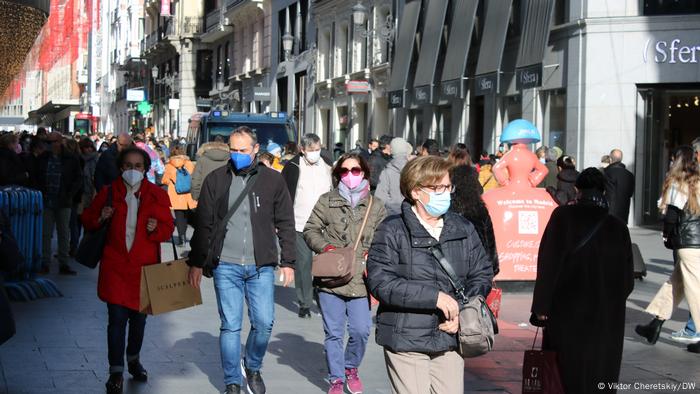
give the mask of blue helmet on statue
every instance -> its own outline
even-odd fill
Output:
[[[536,126],[524,119],[517,119],[510,122],[504,129],[500,137],[501,143],[516,144],[525,144],[536,143],[541,141],[540,133]]]

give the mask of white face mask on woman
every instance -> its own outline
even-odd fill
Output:
[[[122,177],[125,182],[130,186],[133,187],[140,183],[143,180],[144,176],[143,172],[133,169],[129,169],[131,170],[126,170],[122,173]]]

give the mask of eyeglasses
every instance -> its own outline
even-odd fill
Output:
[[[448,192],[451,194],[455,192],[455,186],[450,184],[448,185],[431,185],[421,186],[421,187],[429,190],[439,195],[444,194],[442,193]]]
[[[356,176],[360,175],[363,171],[362,168],[358,167],[354,167],[350,169],[342,167],[338,170],[338,172],[341,178],[342,177],[349,173],[352,173],[352,175]]]

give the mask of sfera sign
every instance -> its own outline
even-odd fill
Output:
[[[689,44],[678,38],[668,40],[659,40],[655,41],[651,39],[647,40],[643,54],[644,62],[646,63],[653,59],[654,63],[683,64],[697,64],[700,60],[700,43]],[[654,56],[650,59],[650,55]]]

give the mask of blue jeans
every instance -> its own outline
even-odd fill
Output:
[[[690,335],[695,335],[697,334],[696,329],[696,327],[693,319],[692,316],[689,316],[689,318],[685,327],[685,331]]]
[[[274,268],[270,266],[258,268],[254,265],[245,265],[221,263],[214,271],[213,275],[219,313],[221,321],[220,334],[220,349],[226,385],[233,384],[241,385],[242,377],[240,365],[241,355],[241,340],[240,335],[243,317],[243,304],[244,296],[248,306],[248,314],[251,324],[251,328],[245,345],[245,367],[253,372],[261,370],[263,358],[271,335],[274,319]]]
[[[348,298],[324,292],[319,292],[319,302],[323,320],[325,336],[324,346],[329,370],[329,377],[331,381],[338,379],[345,380],[345,369],[358,368],[364,356],[370,332],[371,322],[371,314],[368,298]],[[349,336],[347,346],[343,351],[346,326]]]

